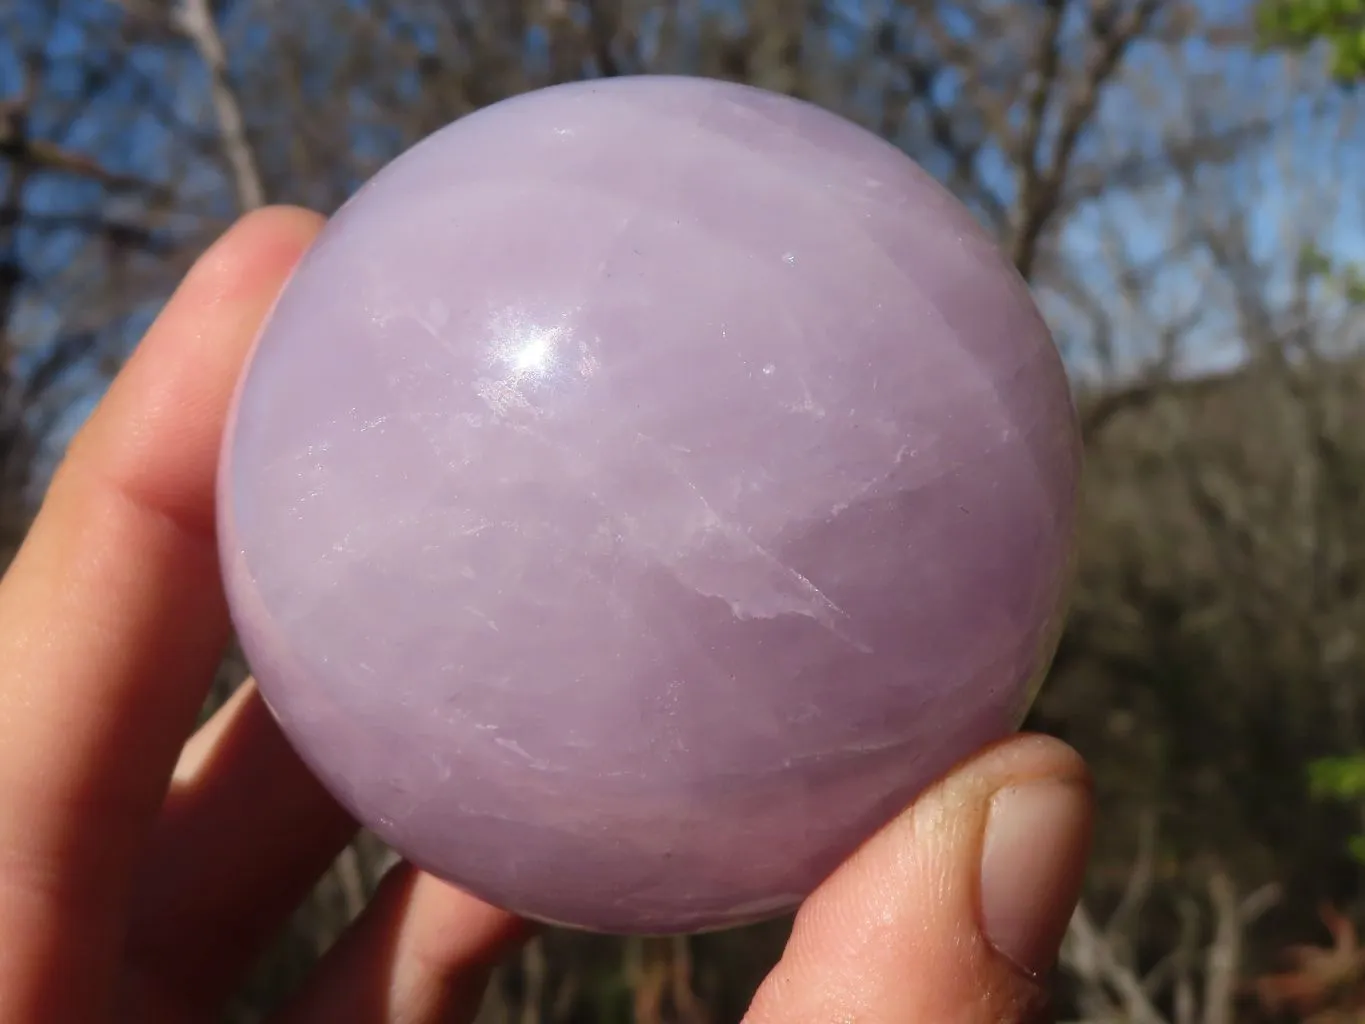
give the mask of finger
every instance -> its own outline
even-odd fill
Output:
[[[950,1020],[962,1024],[1012,1024],[1039,1019],[1046,1009],[1046,982],[1078,897],[1089,847],[1092,815],[1089,776],[1078,756],[1059,741],[1023,735],[983,753],[931,790],[857,852],[802,907],[781,961],[759,990],[745,1024],[793,1024],[806,1021],[855,1020],[871,1024]]]
[[[172,786],[136,874],[127,952],[125,1006],[139,1008],[138,1019],[201,1019],[229,993],[263,948],[357,831],[354,821],[326,792],[293,751],[250,680],[187,743],[175,770]]]
[[[196,264],[72,446],[0,591],[0,876],[0,918],[6,922],[6,941],[0,944],[0,1002],[12,1019],[89,1020],[108,996],[134,852],[158,810],[179,747],[188,733],[226,639],[227,620],[213,537],[214,474],[225,413],[241,361],[282,281],[318,228],[316,216],[273,208],[240,222]]]
[[[369,907],[326,957],[297,999],[271,1024],[460,1024],[474,1019],[492,968],[502,956],[528,935],[529,925],[419,871],[402,864],[387,877]]]

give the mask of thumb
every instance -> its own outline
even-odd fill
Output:
[[[949,1024],[1024,1024],[1039,1019],[1047,1010],[1047,981],[1079,894],[1090,845],[1092,808],[1090,777],[1078,754],[1057,740],[1025,734],[991,748],[954,771],[864,845],[808,899],[798,915],[784,955],[755,997],[745,1024],[803,1024],[820,1021],[896,1024],[906,1021],[934,1021]]]

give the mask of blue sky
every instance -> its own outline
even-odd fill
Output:
[[[1109,92],[1101,108],[1097,131],[1085,136],[1077,160],[1092,161],[1115,139],[1121,138],[1126,152],[1157,151],[1160,141],[1151,125],[1168,126],[1195,111],[1213,130],[1229,127],[1252,112],[1266,116],[1274,131],[1232,170],[1210,174],[1200,189],[1243,219],[1262,259],[1288,269],[1287,223],[1346,259],[1365,260],[1365,218],[1359,102],[1320,80],[1305,93],[1288,88],[1290,60],[1255,55],[1249,48],[1188,42],[1176,53],[1156,45],[1138,46],[1127,63],[1134,86]],[[175,177],[182,200],[188,195],[194,217],[224,222],[232,213],[232,194],[213,158],[193,155],[186,138],[212,139],[213,122],[201,73],[191,53],[172,58],[147,47],[135,57],[131,71],[114,75],[98,99],[70,120],[61,97],[87,94],[82,76],[100,64],[100,33],[118,17],[109,0],[67,0],[45,41],[55,67],[34,127],[72,148],[94,154],[109,168],[155,182]],[[1061,238],[1081,279],[1106,302],[1114,302],[1103,251],[1118,238],[1135,259],[1162,265],[1145,296],[1147,309],[1174,316],[1188,308],[1208,307],[1190,350],[1189,370],[1219,367],[1238,357],[1235,330],[1208,295],[1195,259],[1170,255],[1171,241],[1187,225],[1179,191],[1157,185],[1135,193],[1118,193],[1087,205],[1070,220]],[[109,211],[111,200],[97,188],[54,179],[29,191],[29,206],[54,212],[85,209]],[[29,258],[71,274],[80,236],[49,232],[23,234],[18,241]],[[35,341],[71,327],[74,311],[38,300],[29,303],[19,328]],[[181,128],[172,134],[158,118],[146,114],[129,125],[123,113],[150,88]],[[1138,363],[1149,350],[1154,325],[1135,315],[1122,342],[1131,362]],[[12,94],[18,82],[14,35],[0,34],[0,96]],[[31,35],[42,31],[49,0],[21,0],[10,15]],[[1250,5],[1237,0],[1206,0],[1205,11],[1213,19],[1231,23],[1245,18]],[[993,172],[987,158],[986,181],[1008,203],[1013,183],[1006,164],[997,154]],[[353,147],[374,148],[376,160],[394,145],[380,125],[350,140]],[[1040,298],[1062,336],[1070,336],[1074,318],[1040,287]],[[869,0],[837,0],[836,6],[851,24],[868,16]],[[153,310],[143,307],[127,323],[110,326],[120,339],[132,339]],[[156,90],[170,59],[189,62],[175,73],[176,91]],[[258,36],[236,54],[239,64],[262,58]],[[1069,352],[1078,375],[1087,370],[1083,344]],[[1192,106],[1186,84],[1192,75],[1202,78]],[[1301,73],[1311,82],[1320,62],[1310,57]],[[727,0],[712,0],[718,10],[733,5]],[[76,402],[76,420],[90,402]],[[325,91],[325,81],[305,84]],[[1007,0],[981,0],[987,7]]]

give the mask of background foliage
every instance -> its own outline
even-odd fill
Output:
[[[1083,418],[1089,471],[1076,608],[1033,724],[1074,742],[1096,767],[1103,817],[1095,866],[1067,942],[1060,982],[1063,1019],[1186,1024],[1278,1019],[1356,1020],[1365,1002],[1353,921],[1364,912],[1365,751],[1365,254],[1360,80],[1365,77],[1365,6],[1358,0],[483,0],[338,0],[306,5],[253,0],[11,0],[0,8],[0,550],[13,551],[63,444],[189,262],[240,210],[278,200],[330,211],[389,158],[447,121],[512,93],[582,76],[679,71],[748,81],[823,103],[892,139],[946,183],[994,233],[1034,289],[1069,364]],[[736,1019],[784,940],[785,922],[700,938],[622,941],[552,932],[499,972],[483,1014],[488,1022],[706,1022]],[[231,1019],[257,1020],[360,908],[389,856],[364,837],[336,865],[244,988]],[[245,670],[229,657],[213,699],[219,702]],[[1282,962],[1287,944],[1322,943]]]
[[[1260,13],[1262,29],[1269,41],[1299,46],[1325,40],[1330,46],[1333,73],[1342,81],[1352,81],[1365,75],[1365,4],[1359,0],[1280,0],[1266,4]]]

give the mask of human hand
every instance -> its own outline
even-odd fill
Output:
[[[229,396],[257,328],[286,277],[322,224],[314,214],[276,207],[244,218],[197,263],[70,449],[0,592],[0,1023],[185,1022],[210,1020],[264,945],[354,833],[355,826],[295,757],[250,682],[206,726],[189,735],[230,632],[214,543],[214,475]],[[1043,737],[1019,737],[980,754],[918,800],[836,872],[802,908],[785,955],[756,997],[748,1024],[933,1021],[993,1024],[1031,1019],[1043,1008],[1043,985],[1078,892],[1089,842],[1090,800],[1086,769],[1070,749]],[[278,1024],[416,1024],[472,1018],[490,967],[530,931],[526,923],[401,864],[384,882],[371,904],[276,1019]]]

